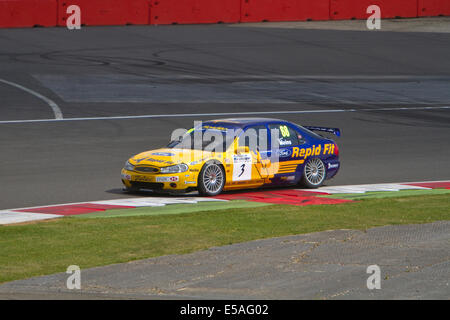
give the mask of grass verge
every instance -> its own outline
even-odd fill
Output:
[[[335,205],[307,206],[273,205],[254,208],[235,208],[174,215],[153,215],[100,219],[67,217],[58,220],[27,225],[7,226],[0,226],[0,283],[13,280],[66,271],[67,266],[75,264],[85,268],[124,262],[170,254],[182,254],[218,246],[258,239],[314,232],[335,229],[364,229],[386,225],[427,223],[440,220],[450,220],[450,198],[448,194],[414,196],[384,199],[368,199],[357,202]]]

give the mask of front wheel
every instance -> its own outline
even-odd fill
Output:
[[[214,162],[207,162],[203,167],[201,171],[199,177],[198,186],[199,194],[207,196],[215,196],[221,193],[224,187],[225,183],[225,172],[222,165],[218,163]]]
[[[325,180],[326,176],[326,171],[325,166],[321,159],[317,158],[309,159],[305,165],[303,171],[302,181],[302,185],[308,188],[317,188],[321,186]]]

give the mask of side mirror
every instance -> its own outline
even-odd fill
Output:
[[[237,154],[248,153],[249,153],[249,147],[247,146],[239,146],[238,148],[237,146],[236,152]]]

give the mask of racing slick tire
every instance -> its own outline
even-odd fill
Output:
[[[225,171],[223,167],[219,162],[213,161],[208,161],[202,168],[199,175],[198,182],[198,190],[201,195],[206,196],[214,196],[219,195],[222,191],[225,185]]]
[[[303,169],[303,174],[301,179],[301,183],[304,187],[313,189],[322,186],[326,178],[326,170],[325,165],[321,159],[317,158],[313,158],[308,160]]]

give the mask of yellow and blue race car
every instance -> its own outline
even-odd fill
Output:
[[[225,190],[294,185],[299,184],[308,188],[316,188],[335,176],[340,167],[338,146],[334,141],[312,131],[328,132],[340,137],[340,130],[336,128],[312,127],[302,126],[282,120],[259,118],[215,120],[197,123],[189,130],[177,129],[172,135],[173,139],[166,148],[143,152],[129,159],[122,170],[121,177],[126,190],[131,192],[146,189],[157,191],[186,192],[197,190],[201,195],[214,196]]]

